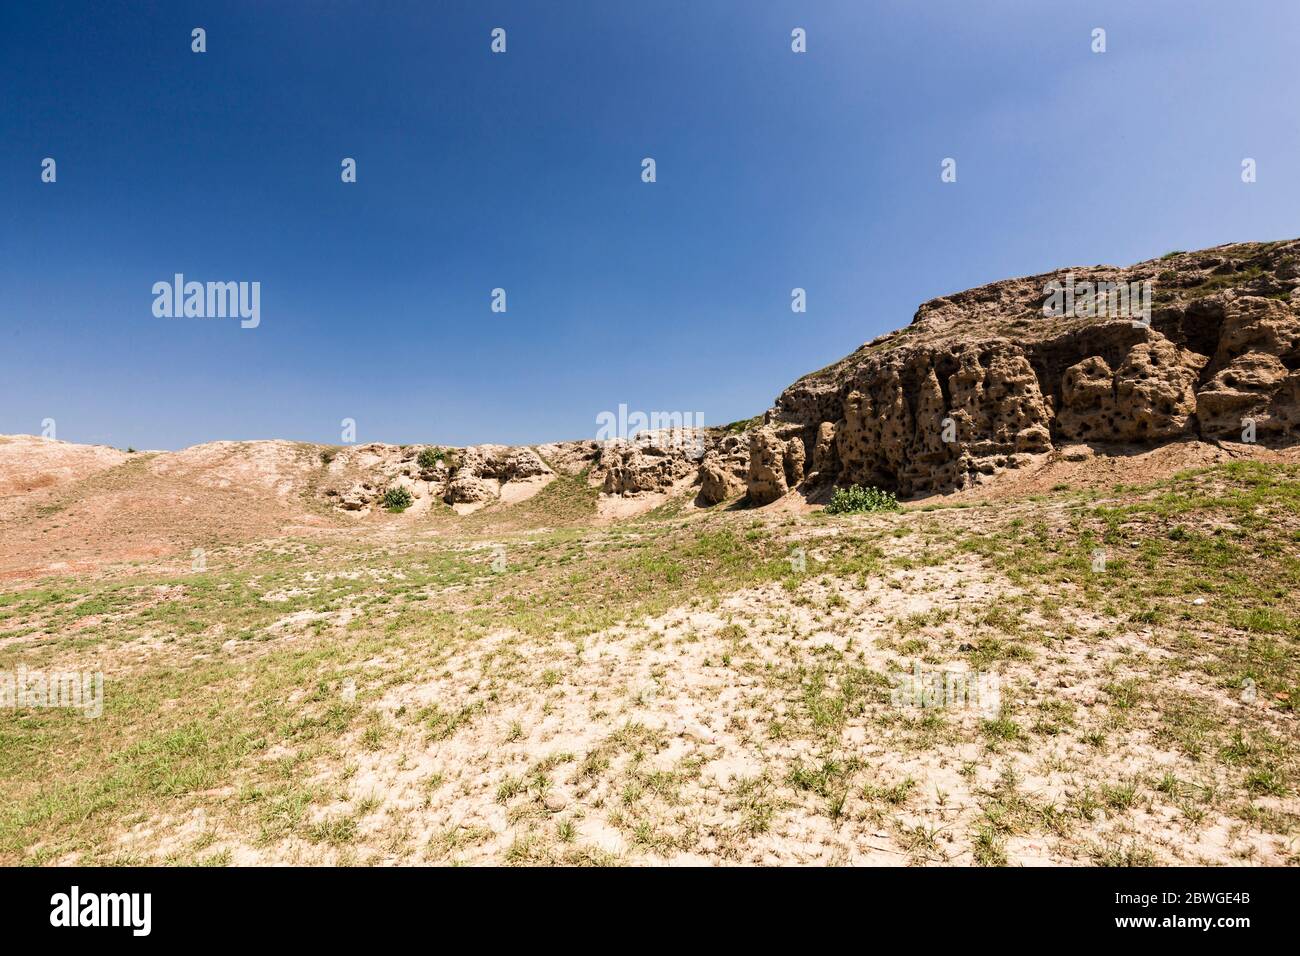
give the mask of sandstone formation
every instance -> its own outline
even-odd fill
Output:
[[[1188,437],[1241,441],[1250,427],[1259,441],[1293,442],[1300,434],[1300,317],[1291,294],[1300,283],[1300,241],[1223,246],[1197,253],[1177,253],[1128,268],[1091,267],[1068,270],[1074,282],[1151,283],[1153,299],[1148,327],[1137,313],[1045,317],[1043,307],[1049,281],[1066,281],[1067,271],[1001,282],[923,303],[909,327],[874,340],[839,362],[791,385],[767,414],[765,428],[795,428],[812,453],[815,480],[876,485],[906,495],[956,489],[1072,443],[1146,445]],[[754,439],[763,459],[751,467],[750,498],[759,504],[783,492],[773,462],[777,451],[770,436]]]
[[[743,499],[750,505],[766,505],[798,489],[811,492],[837,485],[873,485],[905,496],[955,490],[1051,454],[1073,461],[1120,446],[1149,446],[1190,437],[1213,441],[1289,443],[1300,437],[1300,318],[1291,296],[1300,283],[1300,240],[1222,246],[1194,253],[1176,253],[1126,268],[1094,266],[1002,281],[923,303],[908,326],[870,342],[839,361],[790,385],[762,418],[724,428],[642,433],[620,441],[570,441],[520,449],[490,444],[447,450],[446,467],[435,472],[416,466],[418,447],[368,446],[340,451],[329,493],[341,509],[366,510],[394,483],[462,510],[519,497],[518,489],[561,474],[582,475],[605,495],[631,498],[662,494],[694,481],[704,506]],[[1149,314],[1140,313],[1140,296],[1118,315],[1114,298],[1096,299],[1103,306],[1045,315],[1051,284],[1112,283],[1126,290],[1150,282]]]
[[[789,489],[785,465],[786,442],[778,437],[772,428],[765,426],[750,432],[747,484],[750,501],[757,505],[767,504],[785,495]]]
[[[514,448],[498,445],[478,445],[464,449],[455,460],[454,469],[450,471],[443,497],[448,504],[481,504],[500,497],[504,486],[508,483],[554,474],[531,447]]]
[[[437,500],[453,506],[481,506],[505,496],[507,487],[514,488],[531,483],[536,487],[555,474],[536,451],[530,448],[499,445],[479,445],[461,449],[449,449],[433,446],[393,446],[373,443],[334,452],[325,465],[331,478],[323,493],[342,510],[363,512],[373,509],[389,488],[405,488],[418,505]],[[421,462],[420,454],[426,447],[435,449],[441,455],[432,466]]]
[[[613,495],[632,495],[666,490],[687,476],[697,474],[706,449],[703,431],[693,429],[674,433],[644,432],[624,441],[604,442],[595,466],[603,475],[603,492]]]
[[[701,490],[700,494],[706,504],[717,504],[746,492],[750,457],[748,440],[744,435],[726,434],[715,442],[705,455],[700,467]]]

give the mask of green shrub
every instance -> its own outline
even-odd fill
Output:
[[[336,455],[335,451],[331,449],[321,450],[319,457],[322,465],[328,465],[332,462]]]
[[[873,487],[863,487],[855,484],[847,488],[837,488],[825,510],[832,514],[873,512],[878,511],[895,511],[902,510],[893,493]]]
[[[383,496],[384,507],[391,512],[402,512],[411,506],[414,500],[410,491],[405,486],[394,486],[387,489]]]
[[[417,465],[423,471],[430,471],[436,468],[438,462],[445,460],[445,453],[441,448],[426,447],[420,451],[417,457]]]

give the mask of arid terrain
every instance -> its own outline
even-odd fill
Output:
[[[1152,322],[1042,315],[1044,276],[1009,280],[923,304],[912,324],[789,386],[764,415],[728,426],[514,448],[217,442],[174,452],[135,452],[21,436],[0,437],[0,672],[103,671],[103,715],[39,706],[0,709],[0,864],[856,864],[1059,865],[1300,864],[1300,319],[1290,295],[1300,283],[1300,240],[1179,253],[1126,269],[1074,269],[1075,278],[1154,282]],[[898,692],[914,673],[994,676],[996,701],[925,701]],[[900,510],[832,514],[833,489],[869,485],[899,494]]]

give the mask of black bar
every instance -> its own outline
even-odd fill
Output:
[[[1289,931],[1299,881],[1295,869],[902,869],[898,870],[706,869],[523,870],[519,869],[48,869],[0,870],[0,917],[10,946],[32,938],[114,939],[129,944],[160,942],[325,944],[370,943],[390,933],[415,934],[437,948],[469,932],[486,942],[513,937],[556,942],[571,933],[597,944],[607,928],[610,942],[659,931],[677,935],[689,924],[691,941],[713,937],[727,941],[790,932],[795,935],[847,929],[879,942],[900,931],[942,944],[975,945],[980,940],[1048,939],[1073,942],[1099,938],[1184,942],[1193,936],[1228,944]],[[129,910],[120,896],[101,910],[122,913],[118,927],[54,926],[60,899],[70,900],[73,885],[86,915],[101,908],[99,894],[149,894],[148,935],[135,935],[144,925],[144,896]]]

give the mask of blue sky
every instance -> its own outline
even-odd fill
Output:
[[[1294,65],[1300,6],[1293,2],[947,2],[676,0],[638,4],[590,0],[463,2],[4,4],[0,22],[0,433],[37,433],[53,417],[61,439],[167,449],[214,439],[287,438],[337,443],[341,418],[356,418],[358,441],[527,443],[593,436],[601,410],[699,411],[710,425],[758,414],[792,380],[909,321],[921,300],[1001,278],[1096,262],[1124,264],[1178,249],[1300,235],[1300,76]],[[180,271],[189,279],[260,281],[261,326],[245,330],[235,320],[156,319],[150,287]],[[340,182],[342,157],[358,160],[358,183]],[[507,29],[507,54],[490,53],[490,30]],[[790,52],[791,28],[807,29],[808,53]],[[807,289],[808,313],[790,312],[791,288]],[[1241,183],[1242,158],[1257,159],[1258,183]],[[492,288],[507,289],[508,312],[489,311]],[[191,53],[190,30],[206,28],[208,52]],[[40,182],[41,159],[57,159],[57,183]],[[1092,28],[1107,29],[1107,53],[1090,52]],[[958,182],[939,181],[944,157],[957,159]],[[644,156],[656,158],[658,182],[640,181]]]

